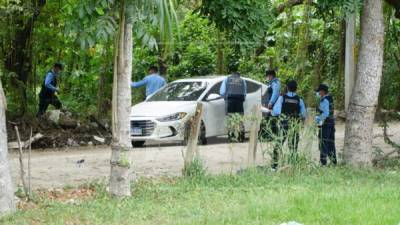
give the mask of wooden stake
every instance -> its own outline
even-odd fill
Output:
[[[253,106],[251,116],[251,123],[250,136],[248,148],[248,166],[255,166],[256,160],[256,156],[258,140],[259,133],[261,121],[262,119],[261,109],[261,105],[258,105],[258,104]]]
[[[32,147],[31,149],[32,141],[29,141],[29,145],[28,158],[28,193],[29,191],[28,197],[30,198],[32,197],[32,193],[31,178],[31,153]],[[31,126],[30,133],[30,140],[32,140],[33,130],[32,132],[32,128]]]
[[[21,178],[25,195],[28,196],[28,189],[25,180],[25,174],[23,162],[23,154],[21,141],[19,131],[17,126],[14,127],[15,129],[18,141],[19,151],[19,157]]]
[[[186,153],[184,159],[184,171],[187,167],[188,168],[195,158],[196,154],[198,155],[199,153],[197,149],[198,147],[198,139],[200,131],[202,114],[203,114],[203,105],[200,103],[198,103],[196,109],[195,113],[192,118],[188,121],[190,129],[190,134],[188,138],[188,141]]]

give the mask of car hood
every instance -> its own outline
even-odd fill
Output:
[[[194,112],[197,105],[197,102],[193,101],[194,102],[172,102],[164,101],[162,102],[143,102],[136,105],[132,107],[131,112],[131,117],[160,117],[170,115],[176,113],[183,112],[190,113]]]

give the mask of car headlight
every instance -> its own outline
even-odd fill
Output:
[[[187,114],[188,113],[181,112],[179,113],[177,113],[163,117],[157,119],[157,121],[162,122],[176,121],[179,120],[183,119]]]

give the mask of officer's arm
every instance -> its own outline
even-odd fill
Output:
[[[280,93],[279,94],[280,90],[280,82],[278,81],[274,82],[273,81],[271,85],[272,87],[272,91],[273,89],[272,95],[270,99],[269,104],[274,104],[274,102],[276,102],[278,98]]]
[[[226,79],[224,79],[221,85],[220,90],[219,92],[222,97],[224,97],[226,93]]]
[[[136,88],[144,86],[147,84],[147,78],[144,78],[143,80],[136,82],[131,82],[131,87]]]
[[[300,99],[300,113],[302,118],[305,119],[307,118],[307,112],[304,101],[302,100],[304,99]]]
[[[52,85],[53,80],[54,82],[55,76],[53,73],[49,73],[46,75],[45,82],[45,86],[49,89],[55,92],[55,91],[59,91],[58,90],[54,85]]]
[[[247,85],[245,80],[243,80],[244,86],[244,94],[246,100],[247,90]]]
[[[321,103],[320,108],[321,106],[321,110],[322,112],[320,116],[319,115],[320,121],[325,121],[325,119],[329,117],[329,101],[326,99],[324,99]]]
[[[279,116],[281,114],[283,101],[283,97],[281,96],[280,96],[277,101],[273,108],[272,112],[271,113],[272,116]]]

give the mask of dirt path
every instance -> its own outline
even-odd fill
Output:
[[[72,149],[34,151],[32,155],[32,184],[34,189],[60,187],[70,185],[74,186],[95,180],[106,180],[110,171],[109,162],[111,151],[108,146],[99,147]],[[182,146],[165,145],[163,146],[152,146],[140,149],[135,149],[128,152],[128,156],[131,160],[133,164],[133,168],[138,177],[171,176],[179,176],[183,165],[182,150]],[[232,152],[224,139],[218,139],[206,146],[200,146],[200,151],[209,172],[214,173],[228,173],[246,167],[247,159],[247,143],[239,144],[235,144]],[[20,185],[18,155],[14,152],[10,154],[11,161],[12,173],[16,185]],[[374,131],[374,145],[379,147],[384,151],[390,151],[392,148],[384,143],[382,135],[382,129],[377,127]],[[342,150],[344,140],[344,124],[337,125],[337,148],[339,152]],[[393,123],[389,129],[389,134],[394,135],[390,138],[400,143],[400,123]],[[316,140],[314,140],[310,148],[313,156],[317,161],[319,155]],[[257,157],[259,165],[266,162],[269,157],[263,158],[260,152]],[[76,162],[83,159],[86,161],[80,165]]]

